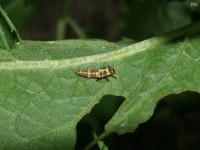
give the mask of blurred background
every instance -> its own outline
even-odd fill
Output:
[[[179,27],[200,19],[200,0],[182,0],[178,1],[168,0],[0,0],[0,3],[7,12],[9,16],[19,31],[24,39],[39,40],[51,40],[71,38],[96,38],[105,39],[111,41],[116,41],[129,38],[136,40],[141,40]]]
[[[182,0],[178,1],[168,0],[0,0],[0,4],[5,10],[20,33],[21,37],[28,40],[50,40],[75,39],[104,39],[110,41],[122,43],[126,45],[154,36],[158,35],[171,30],[196,21],[200,19],[200,0]],[[186,91],[186,92],[165,97],[159,102],[154,114],[149,121],[140,125],[135,132],[122,135],[113,134],[103,140],[108,148],[114,150],[147,150],[195,150],[200,149],[200,94],[194,92]],[[107,95],[94,107],[90,114],[86,115],[79,123],[77,127],[77,140],[76,149],[81,149],[94,139],[93,133],[95,132],[98,135],[103,132],[105,124],[112,116],[123,101],[124,97],[119,97]],[[97,145],[94,149],[98,149]]]

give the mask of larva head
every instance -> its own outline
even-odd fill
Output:
[[[79,70],[78,68],[76,71],[76,74],[80,74],[81,72],[80,68]]]
[[[114,74],[115,72],[115,70],[110,66],[108,66],[108,71],[109,69],[110,74]]]

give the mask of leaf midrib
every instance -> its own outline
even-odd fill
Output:
[[[161,44],[165,43],[182,35],[183,35],[191,33],[195,33],[200,31],[200,22],[198,22],[191,25],[188,25],[180,28],[173,31],[171,31],[160,36],[151,38],[126,47],[122,48],[118,50],[106,53],[93,55],[91,56],[86,56],[77,58],[58,60],[52,60],[32,61],[22,61],[2,62],[0,64],[0,70],[8,70],[29,69],[57,69],[66,68],[77,65],[90,63],[99,62],[118,59],[124,57],[130,56],[143,51],[151,47],[157,46]]]
[[[118,50],[106,53],[93,55],[91,56],[87,56],[76,58],[70,59],[56,60],[52,60],[32,61],[22,61],[2,62],[0,64],[0,70],[8,70],[27,69],[53,69],[68,68],[69,66],[73,66],[82,64],[86,64],[90,63],[106,61],[111,60],[119,59],[123,57],[125,57],[136,54],[145,50],[148,48],[158,45],[162,44],[165,41],[159,40],[155,37],[150,39],[149,39],[120,49]]]

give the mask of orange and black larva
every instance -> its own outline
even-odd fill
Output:
[[[105,80],[109,81],[108,78],[110,76],[116,78],[116,77],[112,75],[116,72],[115,71],[112,67],[109,66],[105,68],[91,69],[78,69],[76,72],[77,75],[88,78],[93,78],[97,80],[103,79],[107,79]]]

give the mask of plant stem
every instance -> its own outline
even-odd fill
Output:
[[[85,33],[78,24],[75,20],[69,17],[68,17],[67,21],[70,25],[76,34],[78,38],[86,38],[86,34]]]
[[[67,25],[70,25],[73,30],[76,34],[78,38],[86,38],[86,34],[84,32],[74,19],[73,19],[68,15],[66,10],[68,10],[68,0],[65,0],[62,4],[61,2],[62,6],[61,13],[59,18],[57,22],[56,29],[56,38],[57,40],[61,40],[65,39],[66,29]]]
[[[65,0],[65,1],[61,3],[62,7],[62,9],[61,9],[59,18],[57,22],[56,29],[56,39],[59,40],[63,40],[65,37],[67,22],[67,15],[68,17],[66,9],[67,11],[68,9],[68,0]]]
[[[104,132],[101,134],[91,142],[82,150],[89,150],[90,149],[97,144],[98,141],[103,139],[109,135],[111,134],[108,132]]]

